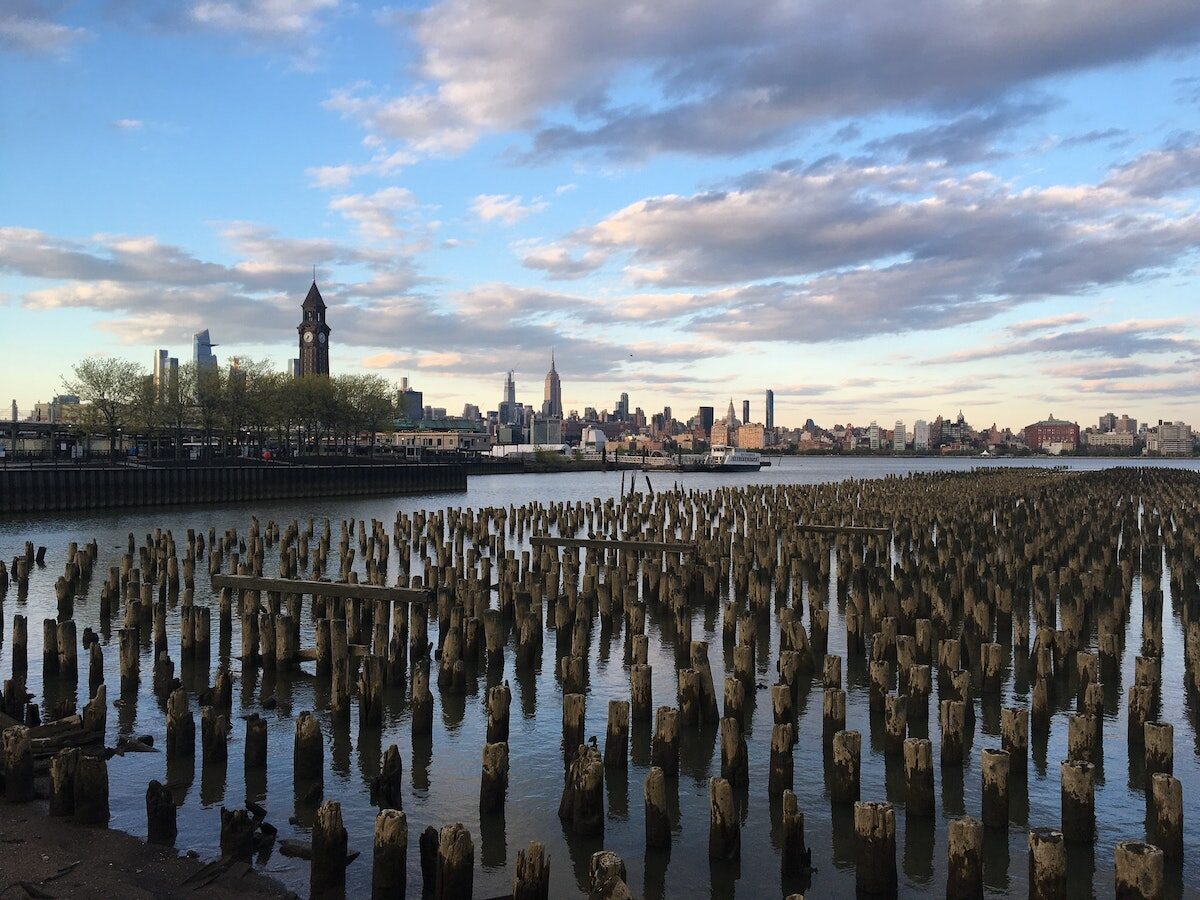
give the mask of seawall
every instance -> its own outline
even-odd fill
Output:
[[[464,464],[326,466],[306,465],[69,468],[0,468],[0,514],[58,511],[195,503],[209,503],[351,495],[402,494],[466,490],[467,473]]]

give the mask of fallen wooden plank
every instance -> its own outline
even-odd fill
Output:
[[[434,594],[429,590],[336,582],[229,575],[224,573],[211,576],[211,583],[214,588],[226,587],[237,590],[272,591],[287,594],[303,594],[328,597],[352,597],[366,600],[407,602],[412,603],[432,603]]]
[[[614,549],[636,552],[663,552],[688,554],[697,552],[696,543],[686,542],[661,542],[606,539],[584,539],[543,536],[534,536],[530,538],[531,546],[567,547],[602,550]]]
[[[835,534],[870,535],[889,535],[893,532],[890,527],[870,526],[836,525],[801,524],[796,527],[799,532],[806,533]]]

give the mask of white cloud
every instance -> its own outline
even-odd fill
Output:
[[[369,240],[395,240],[403,234],[397,223],[397,217],[400,212],[414,208],[416,204],[413,194],[405,188],[389,187],[369,195],[357,194],[336,197],[330,202],[329,207],[355,223],[361,236]]]
[[[120,131],[124,131],[128,132],[135,131],[139,131],[143,129],[145,124],[142,120],[131,118],[123,118],[115,120],[111,123],[112,127]]]
[[[526,205],[520,196],[493,194],[480,194],[475,197],[471,205],[472,212],[483,222],[499,221],[505,225],[511,226],[530,215],[543,210],[547,207],[546,203],[536,198]]]
[[[196,24],[222,31],[269,37],[291,37],[303,35],[316,29],[320,15],[337,7],[339,0],[193,0],[188,10],[189,17]]]
[[[7,0],[4,11],[0,11],[0,51],[11,51],[38,56],[61,56],[66,54],[73,45],[89,35],[83,28],[69,26],[56,21],[53,14],[59,4],[40,2],[36,0]]]

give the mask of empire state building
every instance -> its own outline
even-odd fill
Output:
[[[563,409],[561,397],[561,383],[559,375],[556,370],[554,357],[552,351],[551,367],[545,378],[544,401],[542,407],[543,415],[554,418],[563,418]]]

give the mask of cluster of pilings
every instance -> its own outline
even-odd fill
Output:
[[[1174,724],[1162,720],[1164,573],[1184,636],[1185,690],[1200,691],[1200,479],[1188,473],[1127,469],[1084,475],[1026,469],[809,486],[756,486],[701,492],[678,489],[595,501],[401,513],[393,521],[251,522],[247,531],[188,531],[181,546],[168,528],[129,543],[99,588],[100,634],[75,631],[74,598],[86,595],[98,548],[71,546],[55,588],[58,616],[44,622],[43,685],[78,679],[77,644],[87,651],[90,701],[84,709],[39,709],[26,690],[28,624],[21,614],[12,619],[12,673],[3,695],[5,795],[17,801],[32,798],[41,759],[50,780],[51,813],[98,825],[108,819],[105,737],[105,643],[116,632],[121,699],[133,703],[146,680],[165,706],[167,764],[196,759],[196,700],[202,762],[223,767],[230,742],[242,740],[247,774],[267,766],[267,721],[255,713],[235,729],[233,682],[261,671],[302,671],[326,687],[330,715],[297,714],[292,759],[296,792],[315,807],[310,845],[312,897],[344,897],[351,854],[339,804],[324,798],[325,721],[348,730],[352,704],[361,728],[382,725],[387,689],[401,689],[410,708],[413,748],[432,740],[435,683],[442,698],[463,694],[483,676],[487,739],[480,749],[480,813],[503,816],[511,774],[522,762],[509,756],[508,652],[518,676],[542,665],[546,633],[561,694],[563,785],[558,814],[567,835],[604,836],[606,774],[629,767],[632,728],[650,731],[650,766],[644,785],[646,848],[670,847],[674,828],[667,801],[678,777],[684,734],[719,745],[719,767],[709,780],[709,857],[722,862],[740,858],[743,807],[756,797],[780,804],[782,882],[820,890],[796,790],[797,773],[815,770],[817,759],[794,759],[805,705],[814,683],[821,692],[821,764],[829,803],[852,817],[858,894],[889,897],[898,891],[896,818],[936,819],[935,766],[960,778],[977,742],[980,717],[998,717],[998,740],[980,750],[981,808],[947,822],[947,897],[983,896],[985,832],[1027,826],[1030,896],[1064,896],[1068,844],[1097,841],[1095,790],[1104,768],[1105,716],[1115,705],[1138,581],[1142,624],[1123,735],[1147,804],[1145,833],[1114,846],[1114,886],[1120,896],[1162,897],[1166,873],[1183,865],[1183,786],[1173,774]],[[404,892],[409,827],[401,802],[401,749],[392,744],[370,789],[377,816],[371,879],[376,897]],[[423,885],[437,897],[471,896],[475,860],[472,835],[460,822],[425,829],[418,842]],[[1010,806],[1055,727],[1067,732],[1059,821],[1018,822]],[[254,810],[222,810],[221,850],[248,860],[275,832]],[[594,648],[623,631],[629,695],[597,697],[589,673]],[[864,742],[903,769],[903,800],[862,796]],[[772,717],[768,771],[750,771],[746,734],[764,670]],[[517,858],[513,896],[547,897],[551,861],[536,842]],[[587,872],[593,897],[629,896],[624,862],[606,850],[592,856]],[[177,833],[171,791],[156,780],[145,794],[149,837],[169,845]],[[673,652],[674,696],[652,697],[649,625]],[[13,582],[22,593],[45,555],[28,546],[7,571],[0,563],[0,600]],[[847,691],[866,689],[870,734],[847,727]],[[603,745],[585,733],[586,709],[598,703],[608,712]],[[696,609],[719,616],[714,646],[693,634]],[[845,625],[844,654],[830,653],[831,605]],[[196,603],[196,581],[205,571],[214,592],[212,605]],[[763,622],[777,622],[778,650],[760,646]],[[219,664],[209,685],[214,605]],[[116,750],[138,752],[147,741],[124,738]],[[171,610],[178,611],[178,643],[167,634]],[[151,650],[152,677],[141,672],[142,649]]]

